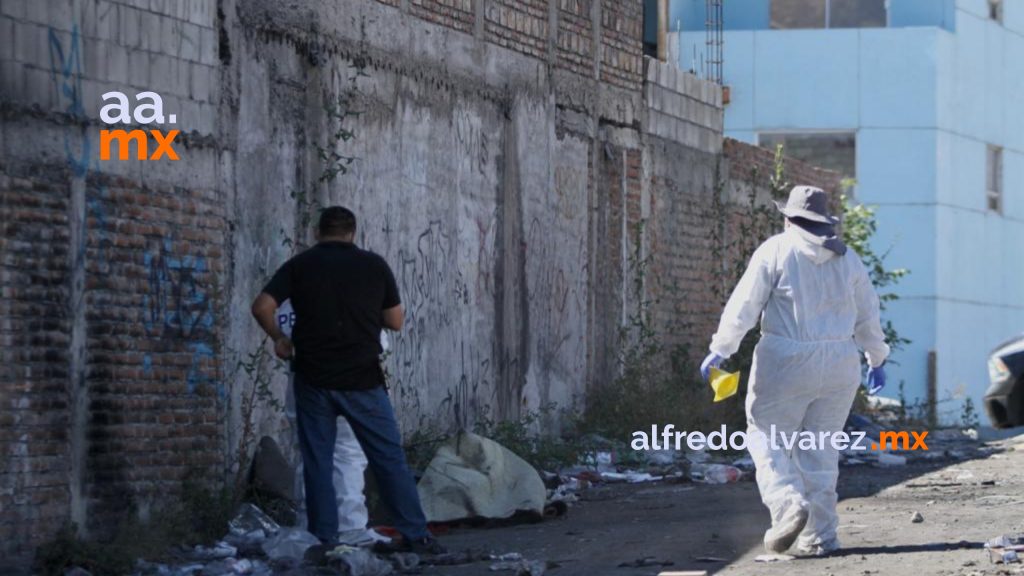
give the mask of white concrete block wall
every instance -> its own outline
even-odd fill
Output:
[[[3,93],[12,101],[48,112],[66,112],[70,104],[57,85],[72,77],[79,87],[81,111],[92,120],[98,120],[103,93],[114,90],[129,94],[152,90],[164,96],[166,112],[178,114],[180,130],[213,134],[214,113],[203,113],[201,106],[184,106],[184,102],[212,103],[220,96],[215,68],[219,62],[216,27],[216,4],[215,0],[145,1],[113,0],[5,0],[0,7],[0,76],[3,80]]]
[[[712,153],[721,152],[724,109],[722,105],[720,87],[681,70],[673,63],[661,62],[647,58],[647,74],[644,88],[646,101],[650,109],[647,116],[646,129],[649,133]]]

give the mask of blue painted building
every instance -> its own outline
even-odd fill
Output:
[[[895,359],[887,395],[895,396],[903,379],[908,401],[926,398],[932,372],[940,417],[947,422],[959,420],[964,400],[969,396],[979,410],[987,382],[986,355],[997,343],[1024,330],[1024,0],[726,0],[724,7],[724,83],[731,90],[724,121],[727,135],[750,143],[784,143],[792,154],[856,178],[855,199],[878,207],[877,250],[889,252],[888,266],[909,268],[913,272],[896,287],[900,297],[885,314],[913,343]],[[670,45],[682,68],[699,72],[706,47],[704,0],[672,0]],[[929,355],[934,354],[934,371],[929,370]]]

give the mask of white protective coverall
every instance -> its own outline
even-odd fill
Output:
[[[763,503],[768,507],[775,527],[795,505],[808,511],[808,521],[796,544],[804,548],[831,543],[836,544],[838,455],[829,442],[817,450],[786,449],[773,449],[758,433],[770,434],[771,425],[789,434],[799,430],[837,432],[842,430],[861,378],[858,347],[864,351],[870,366],[880,366],[890,353],[880,325],[879,300],[859,256],[851,249],[840,255],[806,239],[794,225],[767,240],[755,252],[748,267],[728,301],[709,349],[725,359],[736,352],[745,334],[761,319],[761,338],[755,349],[746,402],[748,448],[756,467],[757,482]]]
[[[333,481],[335,489],[339,523],[339,534],[350,533],[367,529],[368,513],[364,495],[365,481],[364,476],[368,461],[351,427],[345,418],[341,417],[337,419],[337,433],[333,461],[334,468]],[[298,504],[298,526],[305,527],[307,523],[304,492],[303,466],[301,456],[294,472],[295,499]],[[299,454],[294,395],[294,381],[290,378],[286,397],[285,412],[292,430],[293,454]],[[284,333],[290,337],[294,318],[291,302],[287,300],[279,306],[277,313],[278,323]]]

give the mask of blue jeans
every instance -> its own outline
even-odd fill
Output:
[[[366,390],[340,391],[321,388],[307,384],[296,373],[294,385],[298,439],[303,460],[305,493],[309,532],[324,542],[336,542],[339,523],[333,477],[333,458],[337,429],[337,416],[344,416],[350,424],[382,491],[382,498],[392,514],[396,530],[406,539],[415,540],[428,536],[425,516],[422,510],[415,482],[406,462],[398,427],[389,398],[383,387]]]

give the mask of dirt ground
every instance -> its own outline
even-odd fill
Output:
[[[1024,534],[1024,436],[983,444],[966,459],[913,462],[903,467],[883,468],[860,466],[842,467],[839,483],[842,551],[826,558],[803,558],[769,564],[754,561],[762,553],[761,538],[770,521],[751,480],[729,485],[675,484],[608,485],[587,490],[566,516],[538,524],[486,529],[457,529],[441,537],[450,550],[481,549],[498,553],[519,552],[526,558],[548,561],[547,575],[556,576],[589,575],[653,576],[668,570],[705,570],[710,574],[735,575],[883,575],[890,576],[1024,574],[1022,564],[992,565],[983,542],[1002,534]],[[489,562],[468,565],[426,568],[423,574],[481,575],[514,574],[489,570]],[[643,559],[667,565],[631,567],[620,566]],[[923,523],[911,522],[914,511],[923,515]]]

